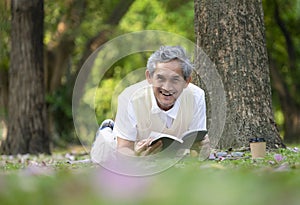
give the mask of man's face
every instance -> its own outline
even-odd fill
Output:
[[[153,85],[153,89],[156,100],[159,107],[163,110],[168,110],[172,108],[176,100],[179,96],[183,90],[188,84],[191,80],[191,76],[188,80],[184,80],[183,74],[180,62],[176,60],[174,60],[166,63],[158,63],[152,77],[147,69],[146,73],[146,77],[149,83]]]

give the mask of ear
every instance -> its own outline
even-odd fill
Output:
[[[149,84],[152,84],[152,77],[148,69],[145,71],[146,80],[147,80]]]
[[[186,83],[184,88],[186,88],[191,81],[192,81],[192,77],[190,76],[191,77],[187,78]]]

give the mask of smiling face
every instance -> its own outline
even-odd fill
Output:
[[[187,80],[184,80],[183,72],[182,71],[181,64],[178,60],[174,60],[169,62],[163,63],[157,63],[156,68],[152,76],[148,70],[146,70],[146,78],[151,85],[152,83],[153,87],[154,95],[156,99],[158,105],[161,109],[166,111],[172,108],[176,100],[179,96],[183,90],[183,89],[187,87],[188,83],[192,80],[190,76]]]

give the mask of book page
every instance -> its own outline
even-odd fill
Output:
[[[159,140],[162,140],[164,145],[163,146],[165,147],[169,145],[174,141],[176,141],[180,143],[183,143],[183,140],[178,138],[175,136],[163,133],[155,132],[153,131],[151,132],[149,137],[152,137],[153,138],[150,143],[149,146],[155,143]]]

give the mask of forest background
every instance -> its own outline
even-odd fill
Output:
[[[126,33],[144,30],[161,30],[178,34],[195,42],[194,29],[194,1],[170,0],[165,1],[151,0],[113,0],[91,1],[74,0],[54,1],[45,0],[44,6],[45,10],[44,30],[46,95],[48,120],[51,138],[54,145],[63,147],[72,144],[79,143],[74,130],[72,115],[72,94],[75,81],[79,71],[88,56],[100,46],[112,39]],[[272,84],[273,104],[276,123],[285,142],[296,143],[300,142],[300,80],[300,61],[297,57],[300,52],[300,27],[300,0],[285,1],[281,0],[263,0],[264,15],[266,31],[266,37],[270,66]],[[107,118],[113,118],[114,114],[111,109],[111,92],[126,74],[137,68],[145,67],[145,61],[147,55],[130,55],[114,64],[105,74],[99,85],[95,101],[97,105],[96,114],[98,123]],[[1,13],[0,26],[1,30],[0,43],[1,48],[0,55],[0,86],[1,90],[0,113],[1,120],[0,133],[0,139],[4,137],[7,130],[8,73],[10,61],[10,1],[4,0],[0,4]]]

